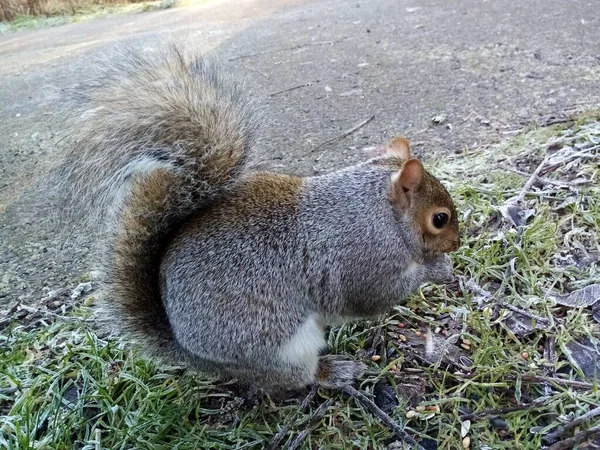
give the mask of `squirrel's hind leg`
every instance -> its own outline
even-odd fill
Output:
[[[351,360],[339,355],[327,355],[316,358],[317,364],[276,364],[270,365],[262,364],[260,368],[254,369],[247,366],[229,371],[229,375],[237,379],[238,385],[247,391],[251,397],[258,397],[264,394],[279,394],[293,390],[300,390],[312,385],[316,385],[330,389],[338,389],[353,383],[364,374],[366,367],[363,363]]]
[[[331,389],[338,389],[350,384],[363,375],[367,367],[361,362],[350,360],[342,356],[336,355],[327,355],[319,358],[316,376],[316,381],[320,386]]]
[[[254,357],[251,361],[247,361],[245,367],[239,365],[230,373],[241,382],[245,382],[250,386],[256,386],[270,393],[295,389],[301,389],[307,386],[316,384],[328,388],[338,388],[352,383],[364,373],[365,367],[362,363],[349,360],[337,355],[318,356],[326,346],[323,322],[318,315],[310,315],[289,339],[281,344],[279,348],[274,351],[266,351],[262,358]]]

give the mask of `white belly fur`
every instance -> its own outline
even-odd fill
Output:
[[[279,352],[281,358],[293,364],[298,364],[303,366],[310,370],[316,370],[319,352],[325,347],[324,328],[318,315],[314,314],[309,317],[300,327],[296,332],[281,348]]]

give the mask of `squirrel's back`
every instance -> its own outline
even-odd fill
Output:
[[[158,277],[161,254],[172,232],[192,214],[214,202],[232,188],[246,168],[256,129],[255,111],[243,97],[237,84],[226,75],[215,61],[198,56],[189,57],[173,45],[165,50],[139,52],[129,49],[101,67],[95,80],[75,87],[64,94],[71,117],[65,154],[53,174],[55,187],[66,208],[107,226],[103,248],[108,306],[133,336],[155,354],[168,357],[175,349],[172,331],[160,297]]]

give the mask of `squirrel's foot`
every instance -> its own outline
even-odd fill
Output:
[[[351,384],[365,373],[366,367],[363,363],[349,360],[337,355],[320,356],[316,375],[318,385],[326,388],[337,389]]]

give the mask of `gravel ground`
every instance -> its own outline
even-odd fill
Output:
[[[264,110],[265,122],[259,154],[267,166],[309,175],[364,159],[363,148],[382,142],[394,134],[405,133],[424,160],[499,142],[529,122],[559,119],[565,111],[600,104],[600,17],[593,1],[540,0],[527,2],[458,0],[285,1],[274,4],[266,0],[214,1],[167,10],[0,36],[0,134],[3,138],[0,153],[0,303],[38,300],[48,290],[64,286],[95,267],[90,251],[92,236],[75,233],[69,239],[59,238],[55,224],[46,219],[49,206],[33,203],[31,191],[59,149],[61,118],[52,114],[47,93],[94,74],[96,57],[110,53],[119,40],[151,47],[166,39],[177,39],[192,47],[219,53],[231,69],[248,78],[248,88]],[[362,127],[345,137],[345,132],[367,121]]]

